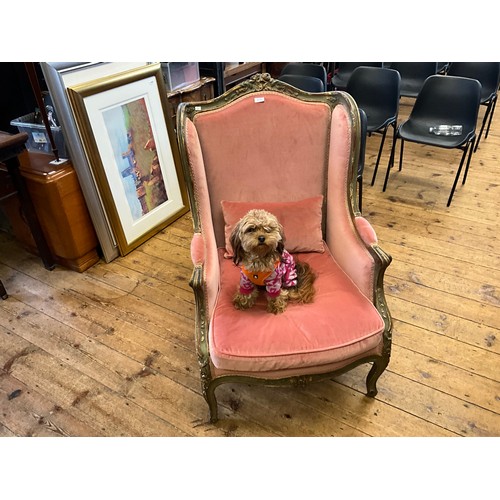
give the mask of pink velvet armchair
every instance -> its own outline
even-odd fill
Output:
[[[196,308],[195,341],[200,368],[203,394],[209,406],[211,423],[219,419],[215,389],[225,382],[259,383],[267,385],[298,385],[330,378],[364,363],[372,364],[366,379],[367,395],[373,397],[377,394],[376,383],[390,359],[392,321],[384,296],[383,275],[392,258],[379,247],[374,229],[358,210],[356,186],[360,138],[359,111],[353,99],[345,92],[308,93],[260,73],[211,101],[180,104],[177,125],[179,146],[189,193],[194,229],[191,252],[194,269],[190,283],[194,291]],[[264,208],[281,218],[285,231],[287,249],[302,261],[309,263],[316,274],[314,302],[307,304],[290,304],[284,313],[276,315],[267,313],[264,301],[249,310],[236,310],[231,299],[239,280],[239,272],[229,255],[228,234],[239,217],[249,208]]]

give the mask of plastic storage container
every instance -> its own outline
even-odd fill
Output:
[[[31,113],[10,121],[10,125],[18,127],[19,132],[24,132],[28,134],[28,139],[26,143],[26,147],[28,151],[46,153],[52,154],[52,149],[47,131],[44,124],[35,124],[34,119],[35,113]],[[60,158],[68,158],[65,145],[64,137],[60,126],[51,126],[51,130],[58,152]]]
[[[174,91],[178,89],[189,85],[199,80],[200,80],[199,65],[197,62],[169,62],[165,63],[162,63],[162,69],[166,86],[168,91]]]

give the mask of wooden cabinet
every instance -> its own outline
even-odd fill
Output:
[[[214,98],[214,89],[213,85],[216,78],[210,77],[202,77],[199,81],[171,92],[167,92],[167,96],[168,118],[172,124],[174,131],[176,128],[176,122],[177,108],[181,102],[188,102],[205,101]]]
[[[70,161],[57,167],[49,163],[53,158],[49,155],[24,151],[19,155],[20,171],[25,181],[44,234],[55,261],[63,266],[79,272],[83,272],[97,262],[100,258],[97,252],[98,240],[74,169]],[[30,241],[25,241],[28,247],[30,247]]]

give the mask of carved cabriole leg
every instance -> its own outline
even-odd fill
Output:
[[[209,407],[210,417],[210,423],[215,424],[218,420],[218,406],[215,394],[215,390],[218,384],[214,383],[209,383],[211,382],[205,383],[203,381],[203,390],[204,396],[207,402]]]
[[[366,382],[367,392],[367,396],[371,397],[375,397],[378,391],[376,387],[376,384],[380,376],[384,371],[387,366],[389,361],[389,357],[382,357],[375,360],[371,369],[368,374]]]
[[[207,317],[207,308],[205,298],[206,296],[203,284],[203,265],[196,265],[193,271],[190,284],[194,292],[195,300],[196,317],[195,322],[195,335],[196,347],[200,372],[202,394],[208,404],[210,412],[210,422],[214,423],[218,420],[217,407],[217,403],[214,392],[217,385],[213,382],[210,366],[210,361],[208,339],[208,331],[209,327]]]

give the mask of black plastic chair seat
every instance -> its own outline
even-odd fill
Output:
[[[477,138],[474,151],[478,148],[486,123],[488,122],[484,138],[487,138],[491,124],[497,100],[497,94],[500,81],[500,62],[455,62],[450,65],[447,75],[454,76],[458,76],[475,79],[479,81],[481,85],[481,91],[480,104],[487,107],[484,115],[480,131]]]
[[[475,130],[480,103],[481,85],[479,80],[455,76],[433,75],[426,79],[407,120],[399,126],[396,135],[396,141],[399,137],[401,144],[399,170],[402,170],[404,143],[407,141],[449,149],[460,148],[463,152],[448,200],[447,207],[451,204],[452,198],[467,155],[468,157],[462,184],[464,184],[466,179],[476,138]],[[442,125],[462,125],[462,135],[436,135],[430,131],[430,127],[436,127]],[[386,190],[390,171],[394,162],[394,147],[387,168],[383,191]]]
[[[423,121],[414,120],[403,123],[399,128],[397,136],[404,140],[434,146],[452,149],[458,148],[467,143],[473,138],[475,132],[473,128],[466,130],[462,125],[462,135],[437,135],[430,131],[430,127],[435,127],[441,125],[461,125],[460,123],[453,123],[442,121],[436,121],[432,123],[426,120]]]
[[[396,115],[388,117],[385,113],[381,112],[384,110],[372,109],[368,107],[363,107],[367,118],[367,132],[370,133],[376,132],[386,127],[396,120],[397,116]]]
[[[464,143],[471,138],[475,131],[478,108],[481,86],[477,80],[468,78],[436,75],[427,78],[407,121],[400,125],[398,133],[418,135],[418,142],[428,139],[429,143],[438,143],[442,141],[447,145],[455,142],[459,145]],[[452,125],[462,125],[462,136],[439,136],[429,133],[429,127],[447,124]]]

